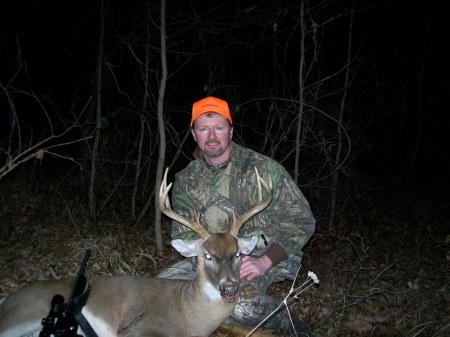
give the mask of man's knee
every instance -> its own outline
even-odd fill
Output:
[[[185,259],[178,262],[165,269],[154,277],[169,279],[186,280],[190,280],[194,279],[196,274],[196,270],[195,261],[192,259]]]
[[[274,273],[274,278],[273,282],[280,282],[286,280],[294,281],[295,278],[301,266],[301,259],[291,259],[280,262],[277,266],[276,266],[272,268]]]

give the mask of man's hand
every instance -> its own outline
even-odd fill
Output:
[[[255,277],[264,275],[269,268],[272,267],[272,262],[267,256],[263,255],[264,256],[258,257],[246,256],[242,259],[240,271],[240,278],[247,278],[248,281],[251,281]]]

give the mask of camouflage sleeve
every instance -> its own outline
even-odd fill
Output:
[[[278,243],[283,247],[290,259],[297,255],[302,256],[301,251],[313,234],[315,229],[315,221],[308,202],[287,171],[281,165],[276,162],[270,162],[267,167],[267,172],[263,178],[267,180],[270,173],[273,185],[273,200],[266,210],[253,220],[254,224],[254,228],[260,227],[266,240],[267,244],[274,243]]]

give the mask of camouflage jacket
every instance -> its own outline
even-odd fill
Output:
[[[245,148],[232,142],[231,157],[227,164],[219,169],[212,168],[196,155],[197,159],[192,161],[188,166],[176,175],[172,196],[172,205],[174,210],[189,219],[194,220],[199,217],[200,223],[211,233],[228,231],[233,220],[233,210],[237,218],[257,203],[257,186],[255,168],[257,168],[260,176],[267,182],[271,176],[273,187],[273,200],[267,208],[247,221],[240,230],[239,236],[255,235],[259,238],[257,250],[263,251],[272,243],[277,243],[282,246],[290,258],[297,256],[303,256],[301,250],[311,237],[315,229],[315,221],[307,201],[302,193],[283,166],[274,160],[250,149]],[[186,239],[197,238],[196,234],[178,222],[172,221],[172,239],[181,238]]]

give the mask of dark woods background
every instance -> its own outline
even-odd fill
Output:
[[[151,226],[155,178],[160,153],[164,155],[162,166],[171,166],[170,177],[188,163],[195,145],[188,133],[191,104],[206,95],[215,95],[229,101],[235,123],[235,140],[278,160],[290,171],[310,201],[319,219],[326,219],[331,229],[337,224],[336,213],[361,196],[371,199],[371,191],[396,191],[401,195],[391,207],[399,207],[418,194],[447,195],[449,180],[449,53],[447,40],[443,32],[445,21],[442,1],[187,1],[167,0],[165,13],[166,49],[161,46],[161,5],[159,1],[17,1],[3,1],[0,7],[0,162],[2,183],[15,183],[37,194],[41,188],[50,188],[54,197],[81,203],[89,216],[99,222],[109,219],[131,222],[145,222]],[[167,80],[162,105],[163,129],[158,126],[158,101],[162,75],[162,51],[167,57]],[[165,134],[166,152],[161,149],[161,131]]]
[[[450,160],[449,113],[449,49],[444,1],[361,0],[345,1],[306,1],[67,0],[62,1],[8,0],[0,1],[0,262],[0,297],[34,280],[64,277],[76,274],[87,247],[93,252],[87,271],[88,275],[154,275],[181,257],[169,246],[169,221],[160,214],[154,198],[165,167],[170,166],[169,180],[191,160],[195,144],[188,132],[192,102],[211,94],[229,101],[234,120],[234,140],[276,159],[287,168],[305,194],[318,221],[316,233],[306,247],[298,282],[305,280],[309,269],[317,273],[321,286],[309,288],[288,309],[311,326],[316,336],[444,336],[450,322],[448,277],[450,264],[449,207]],[[280,300],[289,293],[290,283],[273,284],[269,291]]]

